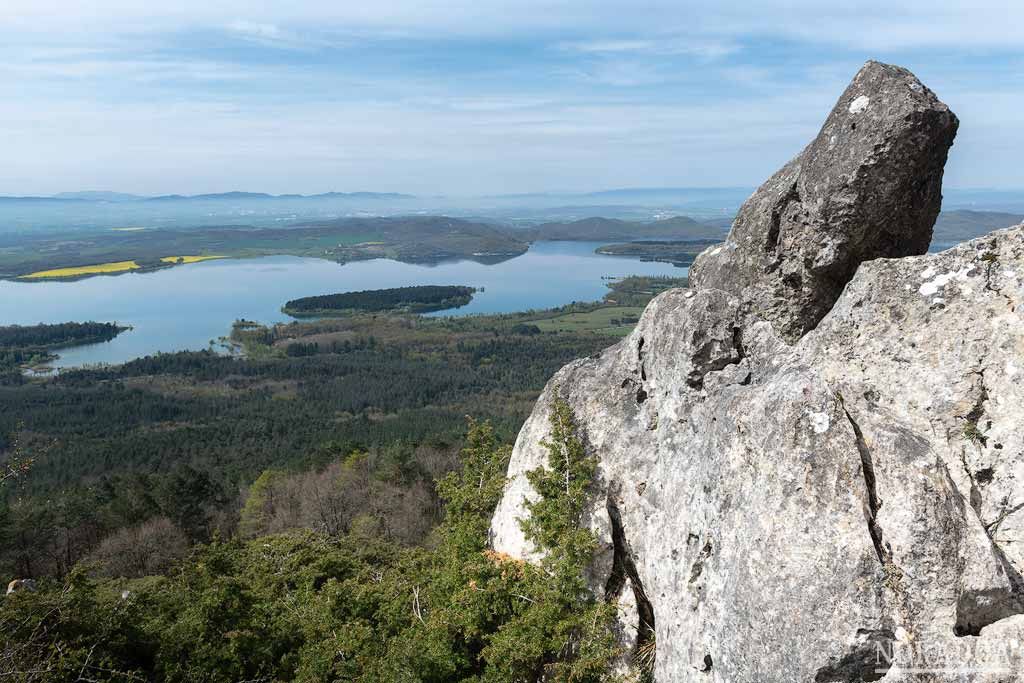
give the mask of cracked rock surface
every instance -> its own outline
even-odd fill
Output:
[[[779,221],[780,264],[773,268],[761,245],[775,224],[737,221],[725,249],[703,255],[693,289],[668,291],[651,301],[633,334],[597,356],[572,362],[551,379],[515,444],[506,491],[492,521],[492,545],[516,557],[536,558],[518,525],[531,491],[523,473],[545,464],[549,411],[557,394],[573,406],[584,442],[601,459],[587,520],[602,546],[587,576],[597,595],[620,605],[622,641],[631,647],[655,638],[657,681],[1024,681],[1024,302],[1024,225],[991,234],[940,254],[913,256],[929,243],[945,156],[957,121],[910,73],[871,62],[856,76],[814,144],[779,174],[796,172],[801,219]],[[881,132],[865,157],[859,137],[827,148],[829,126],[848,125],[850,116],[869,117]],[[772,215],[750,205],[778,195],[778,174],[743,207],[749,221]],[[789,299],[780,294],[787,273],[799,271],[806,291]],[[914,144],[898,142],[912,128]],[[820,271],[815,264],[843,263]]]

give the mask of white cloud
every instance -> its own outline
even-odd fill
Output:
[[[236,20],[229,23],[227,27],[230,31],[244,36],[273,41],[281,39],[283,34],[280,28],[276,24],[262,23],[258,23],[242,20]]]
[[[280,28],[273,24],[257,23],[241,20],[237,20],[229,23],[229,28],[240,33],[249,34],[272,39],[280,37],[282,33]]]
[[[263,46],[272,48],[294,50],[308,50],[337,44],[323,37],[322,32],[315,35],[311,31],[301,32],[286,30],[273,23],[263,23],[244,20],[234,20],[226,25],[227,31],[235,37]]]
[[[604,55],[631,54],[661,56],[689,55],[705,61],[711,61],[725,57],[740,51],[740,46],[735,40],[719,40],[699,39],[689,36],[642,39],[599,40],[564,42],[558,46],[563,50],[585,54]]]

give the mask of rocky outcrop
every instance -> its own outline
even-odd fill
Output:
[[[701,256],[691,289],[667,291],[651,302],[631,336],[597,356],[573,362],[552,379],[516,441],[506,490],[492,523],[492,544],[499,551],[530,559],[536,556],[517,523],[532,492],[523,473],[545,464],[548,415],[556,394],[570,402],[587,445],[601,460],[587,520],[602,544],[588,575],[596,594],[618,603],[626,644],[656,643],[655,681],[1024,681],[1024,429],[1024,226],[1004,230],[936,255],[909,255],[925,250],[938,204],[939,180],[957,120],[910,73],[870,62],[853,81],[815,143],[751,197],[724,247]],[[800,274],[800,293],[785,297],[787,276]],[[776,250],[763,249],[779,214]],[[850,124],[874,126],[877,132],[847,134]],[[789,184],[797,193],[774,211]]]
[[[869,61],[858,73],[838,101],[815,140],[804,151],[766,182],[741,208],[725,246],[702,254],[690,271],[691,282],[698,288],[717,288],[739,297],[752,317],[769,320],[784,339],[794,341],[816,325],[830,309],[861,261],[881,257],[898,257],[925,252],[932,238],[932,229],[940,209],[943,168],[958,125],[955,115],[906,69]]]

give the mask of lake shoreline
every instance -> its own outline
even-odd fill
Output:
[[[461,259],[431,266],[379,259],[341,264],[315,257],[273,256],[244,259],[218,259],[149,272],[65,282],[0,282],[0,320],[9,325],[88,319],[110,320],[135,329],[109,342],[66,350],[54,365],[57,369],[103,363],[116,364],[159,353],[209,349],[229,333],[233,321],[242,318],[269,325],[296,320],[281,312],[282,303],[291,299],[340,292],[422,285],[449,285],[459,283],[479,290],[468,305],[425,314],[431,317],[452,317],[549,309],[572,303],[599,301],[606,291],[605,279],[634,275],[685,276],[685,269],[618,256],[602,256],[594,253],[600,242],[543,242],[535,244],[523,255],[491,265]]]

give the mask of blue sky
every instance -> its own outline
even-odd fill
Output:
[[[850,77],[869,57],[908,66],[961,117],[961,130],[947,169],[947,187],[1024,188],[1024,2],[877,1],[830,3],[801,0],[751,0],[743,3],[453,0],[446,2],[167,0],[163,3],[122,0],[4,0],[0,9],[0,194],[42,194],[81,189],[106,189],[147,194],[247,190],[279,193],[368,190],[457,195],[640,187],[757,185],[810,140]]]

